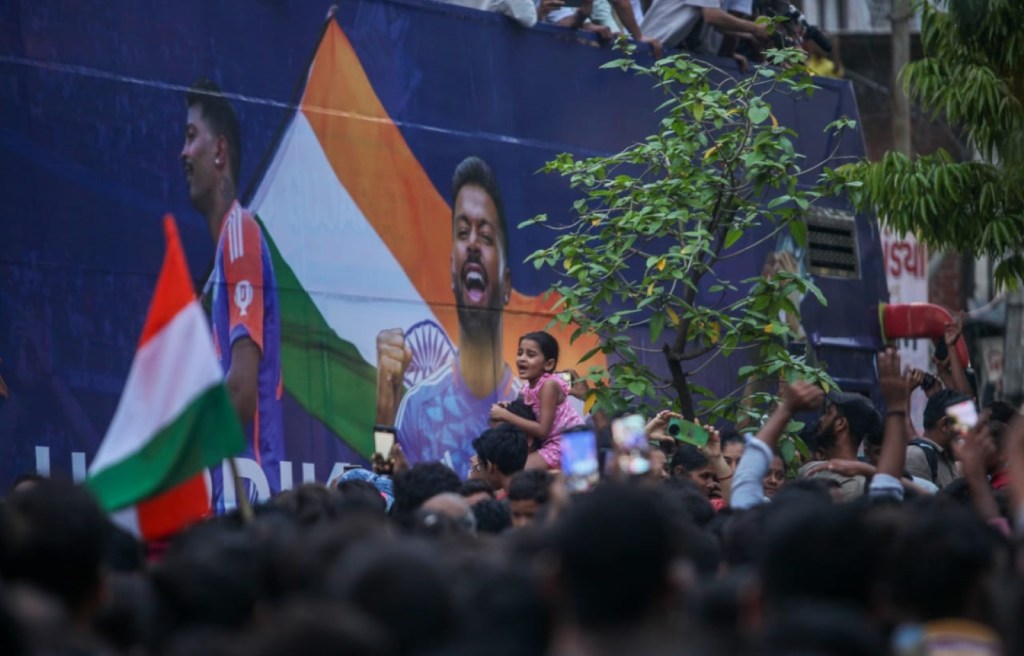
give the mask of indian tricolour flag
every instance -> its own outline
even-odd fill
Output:
[[[168,536],[191,522],[210,514],[211,505],[203,470],[245,449],[243,433],[226,391],[206,318],[193,292],[187,264],[172,217],[164,217],[167,250],[140,341],[121,399],[111,424],[91,466],[86,483],[106,511],[123,527],[146,540]]]
[[[437,189],[379,99],[353,47],[336,21],[329,21],[312,62],[296,111],[285,128],[248,207],[263,224],[273,259],[281,311],[283,384],[301,406],[352,447],[367,456],[373,453],[372,431],[376,398],[376,338],[381,329],[436,325],[450,343],[458,346],[458,320],[453,301],[450,254],[452,249],[451,207]],[[558,297],[526,296],[514,290],[504,315],[504,343],[499,345],[507,362],[513,362],[519,335],[546,327]],[[589,335],[570,345],[571,329],[552,329],[562,348],[562,362],[568,367],[597,343]],[[523,172],[507,171],[510,186]],[[511,231],[523,217],[508,217]]]

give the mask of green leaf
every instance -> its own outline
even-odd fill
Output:
[[[788,226],[790,232],[798,246],[802,248],[807,248],[807,226],[801,219],[794,219],[789,222]]]
[[[666,315],[662,313],[655,313],[651,318],[649,327],[650,329],[650,341],[653,343],[657,341],[664,329],[666,321]]]
[[[744,232],[741,228],[732,228],[727,233],[722,246],[726,249],[730,248],[743,236]]]
[[[748,111],[748,117],[751,122],[756,125],[762,123],[769,118],[771,112],[769,107],[763,104],[759,104],[750,107]]]

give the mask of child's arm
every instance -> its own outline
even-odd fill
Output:
[[[515,415],[499,404],[493,404],[490,413],[490,419],[510,423],[523,431],[530,437],[543,439],[549,436],[553,425],[557,407],[561,401],[562,391],[557,381],[549,378],[543,385],[540,391],[540,413],[537,421],[529,420]]]

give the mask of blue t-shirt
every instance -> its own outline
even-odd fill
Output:
[[[463,479],[467,476],[473,451],[472,441],[487,429],[491,406],[495,403],[516,399],[519,391],[518,379],[512,376],[511,370],[506,366],[500,383],[492,393],[479,399],[466,386],[460,376],[456,354],[431,376],[417,384],[404,397],[397,411],[396,426],[398,439],[410,463],[439,461],[449,466]]]

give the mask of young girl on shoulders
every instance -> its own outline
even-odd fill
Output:
[[[537,450],[529,454],[526,469],[558,469],[561,463],[561,435],[568,429],[583,424],[584,420],[567,400],[569,392],[569,383],[554,373],[559,355],[559,346],[557,340],[545,331],[528,333],[520,338],[516,361],[519,377],[528,383],[522,393],[522,398],[533,410],[538,420],[534,421],[513,415],[502,404],[494,404],[489,415],[492,420],[510,423],[521,429],[532,443],[538,445]]]

